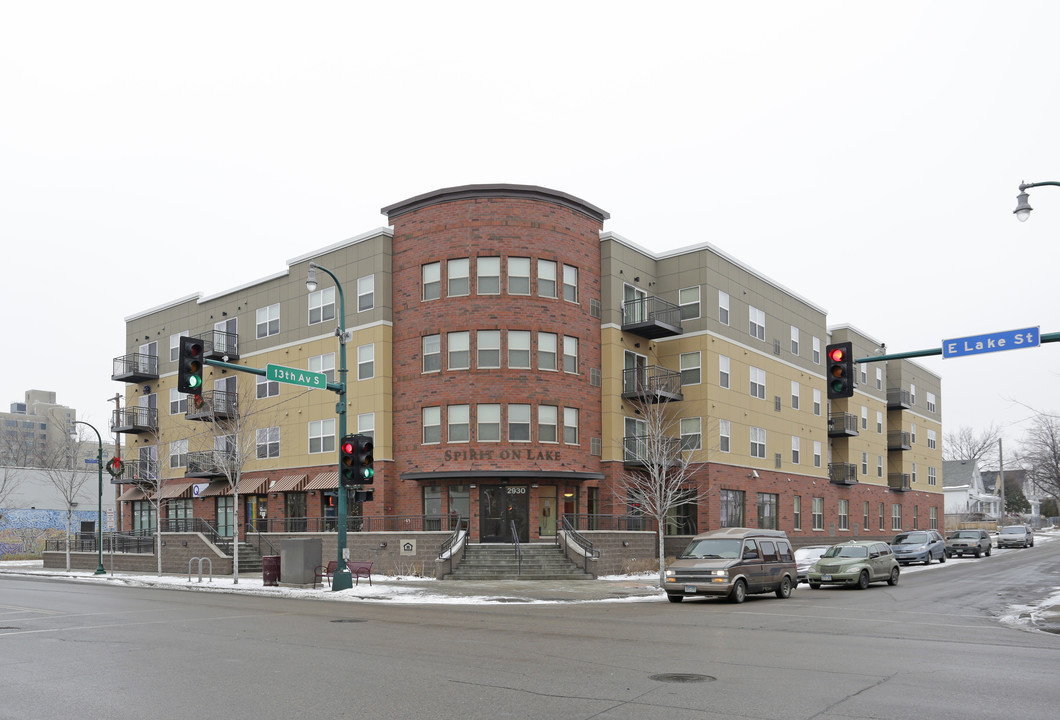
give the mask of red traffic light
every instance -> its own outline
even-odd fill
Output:
[[[833,362],[842,362],[845,358],[845,353],[844,348],[840,347],[833,347],[829,352],[829,359]]]
[[[352,455],[354,451],[354,444],[349,441],[344,441],[341,447],[341,451],[343,454]]]

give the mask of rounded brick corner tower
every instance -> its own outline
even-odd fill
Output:
[[[466,518],[473,540],[507,540],[513,526],[524,541],[554,536],[562,512],[593,512],[602,471],[592,440],[601,436],[600,351],[600,231],[609,214],[568,194],[536,186],[485,184],[440,189],[382,208],[392,226],[393,332],[393,435],[396,478],[387,499],[396,514],[439,516],[439,529],[449,529],[442,518]]]

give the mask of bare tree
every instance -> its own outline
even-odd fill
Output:
[[[1056,415],[1040,413],[1034,417],[1021,442],[1018,462],[1027,469],[1027,475],[1036,491],[1060,500],[1060,419]]]
[[[684,447],[681,439],[679,418],[670,409],[665,401],[655,403],[635,401],[633,405],[643,423],[643,435],[627,438],[624,453],[638,460],[638,467],[628,469],[616,480],[617,492],[630,509],[635,508],[644,515],[656,521],[660,586],[665,581],[665,565],[664,532],[668,516],[674,509],[686,505],[698,505],[707,498],[708,489],[700,487],[694,476],[696,467],[691,461],[702,443],[701,438],[694,449]]]
[[[969,426],[960,426],[955,432],[944,434],[944,459],[952,461],[975,461],[981,469],[997,469],[999,465],[998,442],[1001,437],[1001,429],[992,423],[986,430],[978,431]]]
[[[24,468],[13,466],[0,465],[0,508],[7,509],[12,509],[10,503],[11,497],[20,484]]]
[[[76,428],[68,437],[66,442],[61,442],[49,447],[42,469],[48,480],[63,500],[66,508],[66,537],[65,550],[66,570],[71,571],[70,545],[72,514],[83,487],[92,475],[78,468],[79,449],[86,443],[82,428]],[[101,522],[103,518],[98,518],[96,522]]]

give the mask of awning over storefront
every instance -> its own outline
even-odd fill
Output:
[[[118,498],[118,502],[141,500],[147,497],[140,487],[134,487],[127,488]]]
[[[169,499],[190,498],[192,495],[192,489],[195,483],[191,482],[183,482],[169,481],[162,484],[161,499]]]
[[[261,477],[241,477],[238,483],[238,490],[240,495],[250,495],[263,494],[267,491],[266,487],[269,479],[266,475]],[[230,492],[225,494],[231,494]]]
[[[298,492],[304,490],[305,486],[308,482],[308,474],[286,475],[267,489],[269,493],[283,492]]]
[[[329,490],[338,488],[339,480],[339,475],[337,471],[318,473],[314,478],[307,483],[304,490]]]
[[[230,494],[230,490],[228,480],[211,482],[204,490],[199,493],[199,497],[209,497]]]

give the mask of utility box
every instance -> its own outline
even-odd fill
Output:
[[[322,538],[305,538],[303,539],[286,539],[281,542],[280,565],[280,584],[286,586],[294,586],[313,585],[316,568],[322,564]]]

